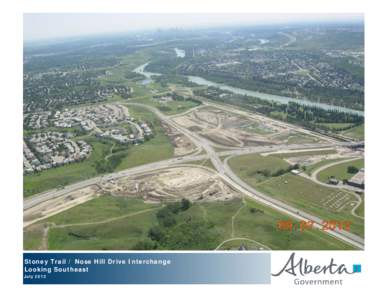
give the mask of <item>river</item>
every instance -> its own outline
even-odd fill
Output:
[[[210,86],[219,88],[219,89],[235,93],[236,94],[249,96],[266,100],[271,100],[280,103],[286,104],[289,102],[293,102],[301,104],[308,106],[318,107],[327,110],[336,110],[353,114],[363,116],[364,112],[352,109],[329,104],[321,103],[310,101],[306,99],[300,99],[270,94],[249,90],[234,87],[224,84],[222,84],[207,80],[201,77],[195,76],[186,76],[190,82],[197,83],[195,84]]]
[[[150,63],[148,62],[146,63],[141,65],[134,69],[133,72],[140,74],[146,77],[141,83],[144,85],[148,84],[152,82],[151,76],[157,76],[162,75],[158,73],[154,73],[145,71],[146,66]]]
[[[292,102],[308,106],[317,107],[327,110],[335,110],[362,116],[364,116],[364,112],[348,108],[322,103],[315,102],[304,99],[293,98],[289,97],[270,94],[249,90],[234,87],[224,84],[217,83],[197,76],[186,76],[190,82],[197,83],[195,84],[216,87],[222,90],[232,92],[236,94],[249,96],[266,100],[269,100],[285,104]],[[135,72],[143,75],[147,78],[143,81],[148,81],[142,84],[147,84],[152,81],[151,76],[155,76],[162,75],[159,73],[154,73],[145,71],[145,67],[150,63],[148,62],[132,70]]]

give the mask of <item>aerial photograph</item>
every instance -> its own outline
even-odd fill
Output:
[[[362,14],[84,14],[25,13],[24,17],[23,68],[23,250],[147,250],[151,251],[184,250],[264,250],[364,250],[364,19]]]

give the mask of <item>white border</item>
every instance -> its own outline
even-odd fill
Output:
[[[386,94],[387,46],[386,38],[387,18],[383,1],[337,0],[317,0],[313,1],[283,0],[254,1],[242,0],[232,2],[222,1],[189,1],[167,0],[163,1],[87,0],[23,0],[2,4],[1,15],[2,44],[1,48],[1,98],[2,102],[1,117],[2,142],[1,151],[1,195],[2,249],[0,278],[1,294],[6,297],[24,296],[30,299],[67,299],[71,298],[102,299],[113,297],[158,299],[162,297],[185,299],[211,298],[216,299],[220,298],[237,299],[242,297],[279,299],[281,297],[293,298],[336,299],[364,299],[369,296],[380,298],[385,297],[378,290],[383,289],[386,276],[384,273],[386,235],[384,231],[387,207],[386,178],[386,132],[387,98]],[[365,13],[366,33],[366,161],[367,168],[366,215],[366,250],[362,252],[310,252],[312,256],[319,258],[333,257],[353,257],[362,261],[363,266],[362,281],[351,281],[341,288],[321,287],[310,288],[306,287],[297,288],[291,285],[283,284],[281,290],[275,283],[270,286],[213,286],[207,285],[195,286],[131,286],[22,286],[22,173],[19,167],[22,163],[22,56],[22,12],[167,12],[171,13],[188,12],[210,12],[305,13],[309,12],[324,13]],[[273,259],[285,252],[281,251],[273,254]]]

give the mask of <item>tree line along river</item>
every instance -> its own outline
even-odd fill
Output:
[[[275,101],[279,103],[286,104],[290,102],[295,102],[302,105],[317,107],[327,110],[335,110],[339,111],[353,114],[361,116],[364,116],[364,112],[352,109],[339,106],[316,102],[311,101],[307,99],[301,99],[277,95],[264,93],[257,91],[248,90],[240,88],[233,87],[229,85],[214,82],[203,78],[198,76],[185,76],[189,81],[199,85],[203,85],[211,87],[216,87],[222,90],[231,92],[237,94],[241,95],[245,95],[258,98],[265,100]],[[143,85],[151,82],[151,77],[160,75],[162,74],[149,72],[145,71],[146,67],[150,62],[146,63],[141,65],[134,69],[133,71],[142,75],[146,77],[146,80],[143,81]],[[177,48],[173,49],[176,53],[177,57],[185,57],[185,51]]]

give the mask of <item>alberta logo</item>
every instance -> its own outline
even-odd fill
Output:
[[[323,265],[318,264],[316,265],[310,264],[308,260],[302,257],[296,259],[296,254],[292,253],[284,266],[276,273],[271,274],[276,277],[282,275],[283,273],[287,273],[295,277],[294,282],[295,285],[343,285],[343,279],[302,279],[298,276],[319,275],[334,275],[351,275],[357,273],[361,273],[361,264],[353,264],[352,267],[347,266],[344,264],[339,264],[334,261],[334,258],[331,258],[327,264]]]

